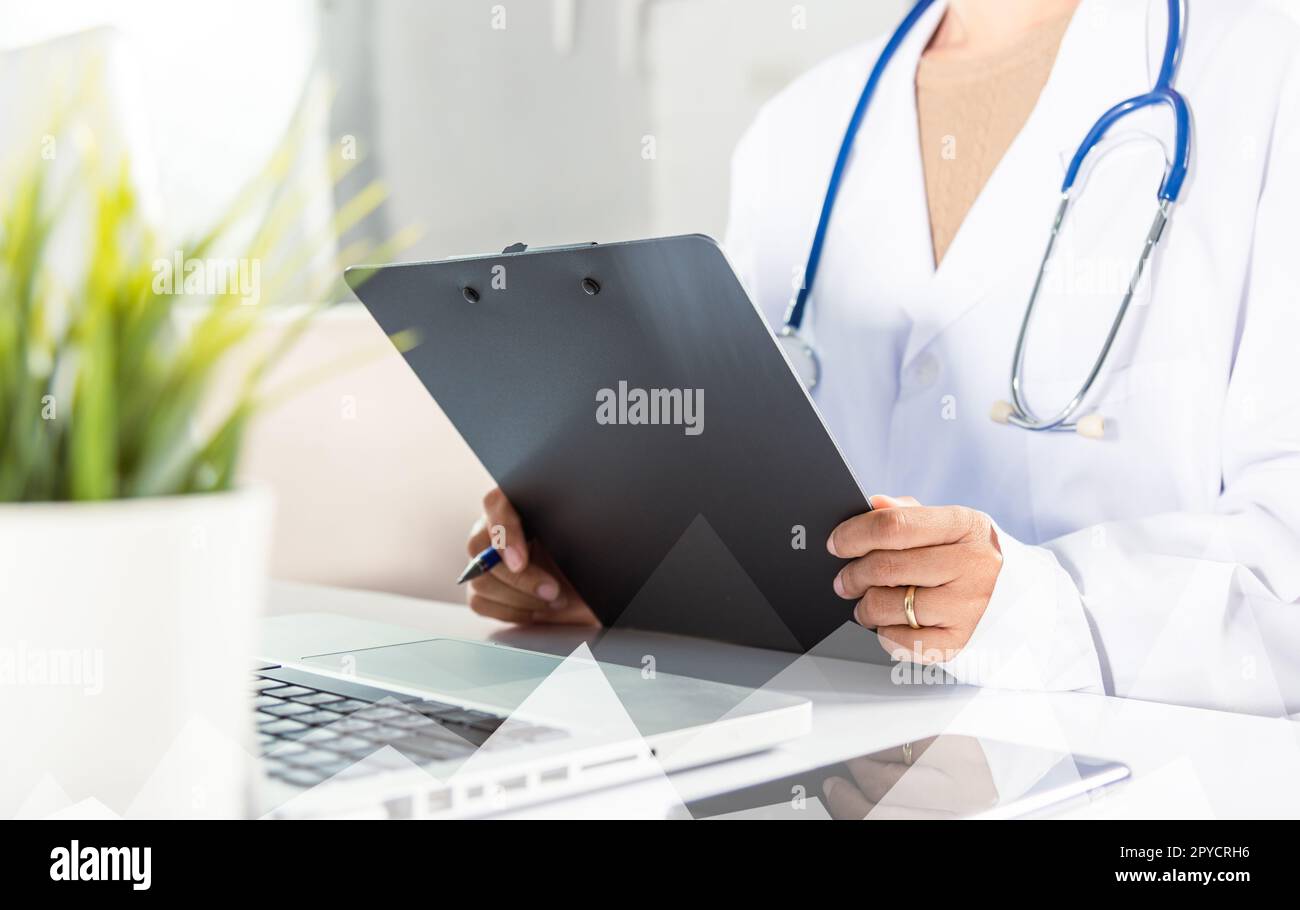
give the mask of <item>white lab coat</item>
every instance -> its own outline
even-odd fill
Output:
[[[944,11],[943,2],[927,13],[888,69],[860,132],[835,212],[805,327],[819,352],[824,375],[814,398],[865,489],[984,510],[997,524],[1005,561],[991,601],[968,646],[945,667],[960,680],[1004,687],[1081,690],[1266,714],[1300,712],[1300,209],[1300,29],[1283,14],[1257,2],[1193,2],[1178,87],[1189,100],[1195,120],[1193,166],[1183,199],[1087,408],[1107,418],[1107,439],[1024,431],[990,421],[991,403],[1006,397],[1014,341],[1057,203],[1065,166],[1090,125],[1111,104],[1150,89],[1164,47],[1165,4],[1156,0],[1082,0],[1036,108],[966,218],[939,269],[934,266],[917,129],[914,80],[917,60]],[[824,62],[767,104],[735,152],[728,256],[775,328],[798,282],[844,126],[884,38]],[[1051,414],[1072,395],[1093,360],[1153,215],[1173,119],[1162,107],[1123,122],[1091,171],[1031,339],[1025,380],[1031,404]]]

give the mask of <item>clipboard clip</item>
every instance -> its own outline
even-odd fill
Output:
[[[597,246],[598,242],[593,241],[585,243],[553,246],[537,248],[537,251],[545,251],[569,249],[573,249],[591,246]],[[522,242],[517,242],[506,247],[502,250],[502,254],[512,254],[525,252],[529,249],[528,245]]]

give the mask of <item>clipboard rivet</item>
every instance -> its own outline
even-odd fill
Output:
[[[593,296],[599,293],[601,289],[600,284],[590,277],[583,279],[581,286],[584,292],[589,296]]]
[[[467,286],[462,289],[463,298],[468,302],[472,304],[480,301],[480,294],[472,287]]]

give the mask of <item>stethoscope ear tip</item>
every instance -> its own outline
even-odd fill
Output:
[[[1078,419],[1075,430],[1077,434],[1085,438],[1099,440],[1105,438],[1105,419],[1103,415],[1094,413],[1085,416]]]
[[[1080,418],[1073,424],[1063,423],[1050,426],[1041,426],[1028,424],[1017,421],[1015,425],[1030,429],[1046,429],[1073,430],[1081,437],[1099,440],[1105,437],[1105,419],[1103,415],[1095,413]],[[993,422],[1004,425],[1012,423],[1017,411],[1012,403],[1005,401],[996,401],[991,408],[990,417]]]

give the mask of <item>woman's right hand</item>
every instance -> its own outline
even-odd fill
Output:
[[[537,623],[599,625],[599,621],[539,544],[528,545],[519,515],[499,488],[494,488],[483,499],[484,513],[472,528],[467,548],[470,556],[475,556],[491,545],[501,551],[504,560],[488,573],[469,582],[468,604],[476,613],[505,622],[524,624]]]

